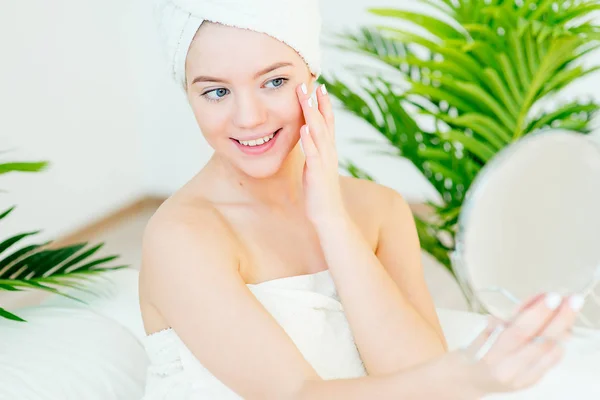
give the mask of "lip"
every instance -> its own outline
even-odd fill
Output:
[[[246,154],[253,155],[258,155],[264,153],[274,146],[275,142],[279,136],[279,134],[283,128],[281,128],[275,131],[275,135],[272,139],[267,142],[260,145],[251,147],[249,146],[245,146],[240,143],[235,139],[231,139],[234,143],[240,150]],[[259,138],[267,135],[263,135],[258,137]],[[246,140],[254,140],[252,139],[243,139]]]

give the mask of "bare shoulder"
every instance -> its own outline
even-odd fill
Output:
[[[368,215],[371,219],[375,218],[382,223],[387,215],[388,217],[392,211],[396,212],[404,210],[411,211],[409,205],[402,195],[395,190],[387,186],[369,180],[346,176],[341,176],[340,183],[346,204],[352,212],[357,212]]]
[[[219,233],[218,238],[227,238],[232,231],[224,218],[214,205],[208,201],[196,198],[183,200],[179,199],[171,198],[161,205],[150,219],[144,231],[144,241],[151,240],[156,237],[163,238],[165,236],[172,237],[173,233],[188,233],[192,232],[196,235],[204,235],[208,238],[213,237],[208,233]]]
[[[237,266],[238,247],[235,235],[226,221],[221,214],[210,202],[196,199],[185,200],[174,198],[170,198],[156,211],[147,224],[143,234],[142,245],[142,264],[140,274],[140,290],[149,301],[153,302],[155,292],[160,292],[166,280],[175,279],[179,275],[197,276],[216,264],[224,268]]]

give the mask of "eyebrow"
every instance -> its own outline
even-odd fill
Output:
[[[280,68],[287,66],[293,66],[293,64],[288,62],[278,62],[256,73],[254,77],[255,79],[261,76]],[[227,83],[227,81],[223,79],[214,77],[206,76],[199,76],[193,79],[191,86],[198,82],[218,82]]]

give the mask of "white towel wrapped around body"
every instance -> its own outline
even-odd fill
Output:
[[[351,329],[329,270],[317,273],[277,279],[248,287],[261,303],[283,328],[306,359],[323,379],[349,379],[363,376],[367,373],[353,338]],[[146,337],[144,342],[150,361],[146,384],[146,397],[142,400],[198,400],[202,399],[239,400],[239,396],[214,377],[194,356],[173,330],[165,330]],[[600,363],[600,334],[591,331],[587,336],[572,339],[567,345],[566,358],[538,384],[524,391],[486,396],[486,400],[562,400],[569,399],[594,400],[600,398],[600,385],[597,381],[597,367]],[[475,313],[438,309],[438,314],[451,350],[461,347],[471,342],[485,327],[486,317]],[[235,360],[231,360],[231,367],[235,368]]]
[[[361,377],[367,374],[357,348],[348,322],[329,271],[324,271],[319,273],[283,278],[247,286],[293,341],[305,358],[323,379],[345,379]],[[143,400],[197,400],[204,399],[227,400],[238,400],[242,398],[227,387],[204,367],[172,329],[168,329],[147,336],[144,342],[150,361],[146,384],[146,393]],[[235,368],[236,362],[232,359],[230,368]]]

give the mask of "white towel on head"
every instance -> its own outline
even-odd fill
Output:
[[[264,33],[285,43],[294,49],[304,60],[313,74],[318,77],[321,72],[321,61],[320,44],[321,22],[318,0],[155,0],[155,15],[158,24],[159,34],[165,46],[164,50],[173,79],[185,88],[185,62],[189,47],[195,34],[204,20]]]

